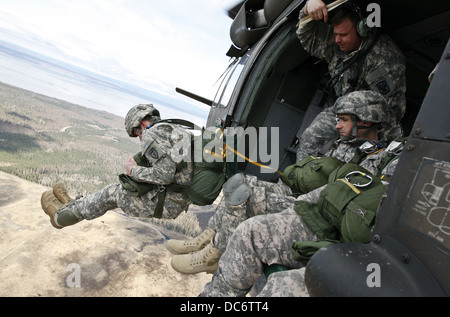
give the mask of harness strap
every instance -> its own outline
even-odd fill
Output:
[[[362,51],[358,51],[350,60],[347,65],[343,65],[345,60],[341,65],[337,74],[332,77],[326,84],[326,90],[331,91],[334,86],[339,82],[341,75],[353,65],[357,60],[359,63],[357,73],[357,78],[353,78],[353,83],[357,83],[359,79],[361,70],[363,66],[365,60],[367,56],[370,52],[379,38],[378,34],[376,34],[367,48]],[[352,87],[356,87],[352,83],[350,83]]]
[[[160,190],[158,194],[158,200],[155,208],[154,217],[157,218],[161,218],[163,213],[163,209],[166,196],[168,191],[177,193],[181,193],[186,195],[192,199],[194,199],[198,202],[207,205],[211,204],[214,202],[209,199],[204,197],[186,185],[174,184],[170,184],[166,186],[157,186]]]
[[[187,120],[181,119],[165,119],[157,122],[158,123],[167,123],[181,125],[188,127],[190,129],[201,130],[201,128],[192,122]]]
[[[166,190],[165,190],[158,192],[158,200],[155,208],[154,217],[160,219],[162,218],[163,211],[166,194],[167,193]]]

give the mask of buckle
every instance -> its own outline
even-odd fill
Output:
[[[403,149],[403,143],[401,142],[396,141],[392,141],[386,149],[387,153],[394,155],[399,155]]]
[[[162,185],[158,185],[158,191],[160,192],[164,192],[166,189],[166,187]]]
[[[362,152],[366,154],[370,154],[377,151],[379,149],[378,145],[372,142],[368,141],[366,141],[359,147]]]

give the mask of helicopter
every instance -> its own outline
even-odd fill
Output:
[[[448,120],[450,113],[450,41],[450,2],[440,0],[380,1],[354,1],[369,14],[377,13],[381,23],[380,30],[394,40],[405,55],[407,90],[407,110],[401,122],[404,134],[408,139],[380,210],[369,243],[338,243],[318,252],[313,256],[306,267],[305,280],[310,296],[448,296],[450,292],[450,278],[448,271],[450,264],[450,134]],[[206,126],[226,128],[255,128],[257,141],[247,143],[243,155],[250,158],[262,146],[276,154],[276,168],[268,171],[260,167],[271,163],[257,156],[252,160],[244,160],[237,163],[240,171],[258,176],[261,180],[277,182],[280,176],[279,172],[296,162],[296,153],[300,136],[322,109],[312,102],[327,71],[326,64],[308,54],[303,48],[295,32],[300,12],[306,0],[246,0],[238,3],[227,12],[231,20],[230,33],[231,45],[226,54],[231,62],[222,77],[214,100],[209,100],[177,87],[178,92],[211,106]],[[439,65],[431,83],[428,76]],[[329,3],[338,6],[346,0]],[[268,129],[269,134],[260,133],[262,128]],[[374,2],[379,10],[372,10]]]

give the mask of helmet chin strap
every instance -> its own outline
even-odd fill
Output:
[[[357,123],[359,120],[355,115],[351,114],[350,113],[350,117],[352,122],[352,130],[350,135],[348,136],[342,136],[340,137],[342,141],[350,141],[355,139],[358,138],[358,130],[364,129],[368,129],[369,127],[362,126],[358,126]],[[365,135],[368,133],[366,132],[364,135]]]
[[[362,135],[361,137],[364,138],[366,138],[367,135],[373,131],[376,131],[377,129],[375,124],[372,124],[372,125],[368,127],[366,126],[357,126],[357,130],[366,130]]]
[[[341,135],[340,138],[343,142],[348,142],[353,140],[357,138],[353,136],[354,135],[348,136]]]
[[[362,139],[367,140],[366,136],[373,131],[378,129],[377,124],[373,124],[370,126],[358,126],[357,123],[358,119],[353,115],[351,115],[352,123],[352,131],[350,136],[340,136],[340,139],[345,142],[346,142],[357,139]],[[361,137],[358,137],[358,131],[360,130],[366,130],[362,135]]]

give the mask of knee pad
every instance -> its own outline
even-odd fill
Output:
[[[244,175],[241,173],[239,173],[234,175],[224,183],[223,188],[224,193],[225,195],[229,195],[236,189],[240,186],[245,183]]]
[[[235,188],[226,198],[226,203],[231,206],[237,206],[241,205],[246,202],[250,196],[250,187],[249,185],[244,183]]]

